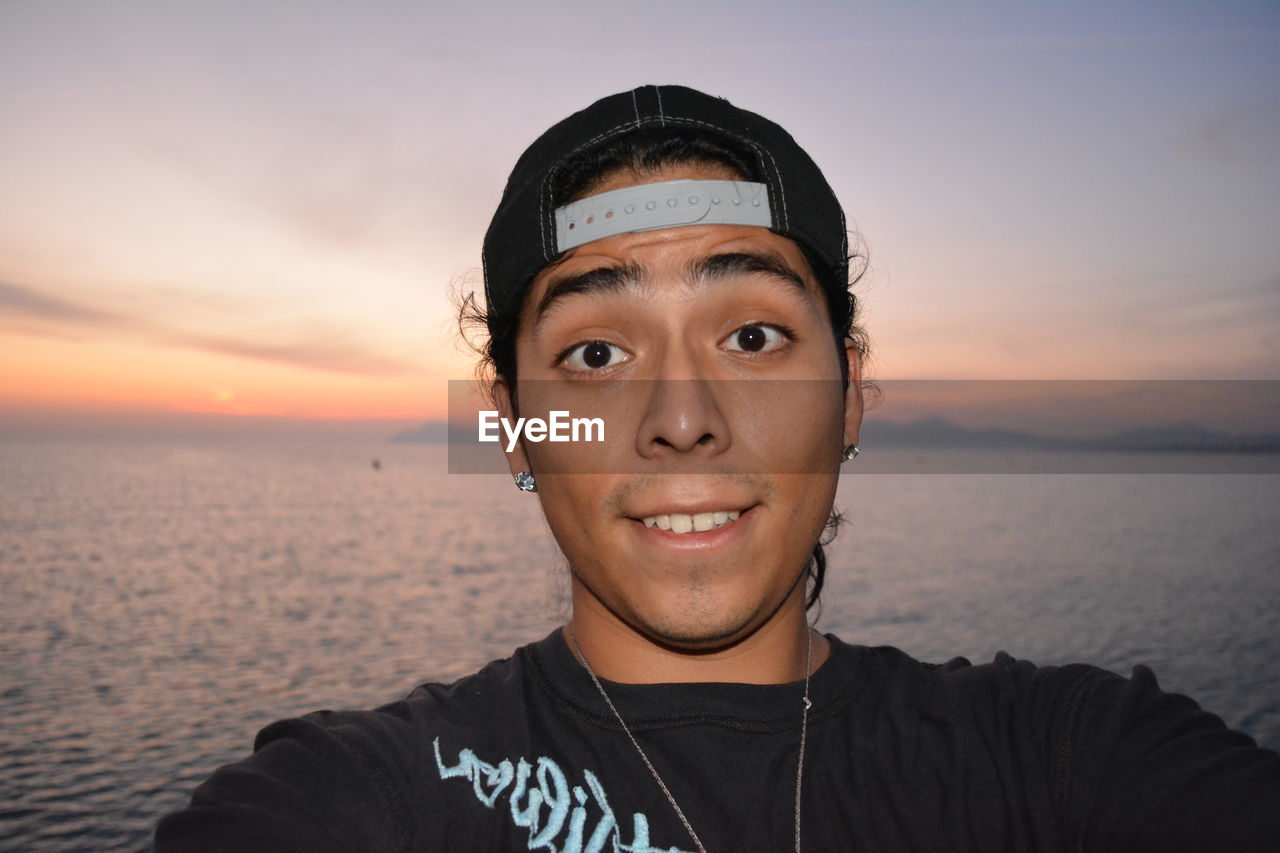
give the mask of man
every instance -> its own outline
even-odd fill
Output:
[[[562,630],[452,685],[426,684],[403,701],[372,712],[323,712],[265,728],[250,758],[220,770],[194,794],[191,807],[159,824],[158,850],[547,850],[551,851],[938,850],[1280,850],[1280,760],[1182,697],[1162,693],[1143,667],[1129,680],[1086,666],[1040,668],[1002,656],[986,666],[922,664],[893,649],[856,647],[810,630],[806,614],[826,570],[819,540],[829,522],[840,465],[857,455],[863,339],[848,290],[848,250],[842,210],[815,163],[773,122],[688,88],[648,86],[604,99],[547,130],[518,161],[485,240],[487,357],[498,407],[509,421],[555,410],[603,411],[608,440],[596,445],[525,440],[508,457],[518,488],[535,493],[571,570],[572,619]]]

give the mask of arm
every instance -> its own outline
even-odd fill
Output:
[[[1082,683],[1075,709],[1065,708],[1071,733],[1059,741],[1059,767],[1063,775],[1064,810],[1071,848],[1095,851],[1231,851],[1237,853],[1280,850],[1280,754],[1258,748],[1250,737],[1227,728],[1220,719],[1184,696],[1162,692],[1149,668],[1138,666],[1131,680],[1097,670]]]
[[[162,819],[156,830],[156,853],[177,851],[255,851],[323,853],[330,851],[399,851],[408,847],[409,821],[406,792],[413,788],[410,767],[395,718],[379,714],[339,714],[324,712],[306,717],[274,723],[258,734],[253,755],[243,761],[220,768],[195,791],[189,808]]]

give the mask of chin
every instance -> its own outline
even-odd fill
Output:
[[[702,650],[711,651],[731,645],[750,632],[741,626],[720,628],[703,624],[698,625],[656,626],[641,626],[639,629],[653,640],[663,645],[691,651]]]
[[[712,650],[731,645],[748,636],[765,622],[766,607],[729,606],[712,602],[703,605],[689,603],[661,614],[637,614],[638,618],[631,624],[634,629],[664,645],[691,650]]]

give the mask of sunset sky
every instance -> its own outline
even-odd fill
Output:
[[[515,157],[547,125],[603,95],[648,82],[679,82],[723,95],[786,126],[822,165],[873,257],[860,291],[875,349],[871,373],[885,379],[1280,379],[1280,3],[593,3],[47,2],[0,4],[0,425],[175,417],[176,412],[417,421],[443,415],[448,380],[469,377],[471,360],[454,339],[449,283],[479,284],[480,240]]]

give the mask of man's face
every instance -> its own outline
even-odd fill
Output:
[[[511,457],[512,470],[534,471],[544,513],[572,571],[575,618],[615,620],[659,643],[690,648],[717,648],[745,637],[779,614],[803,607],[805,564],[830,514],[843,444],[855,442],[861,409],[856,356],[835,344],[823,295],[798,245],[761,227],[705,225],[619,235],[583,245],[540,273],[531,285],[517,338],[519,415],[544,417],[552,408],[604,418],[606,440],[603,444],[526,442]],[[714,167],[692,165],[672,168],[644,182],[732,177]],[[626,174],[593,189],[601,193],[639,182]],[[849,392],[841,392],[841,358],[850,362]]]

